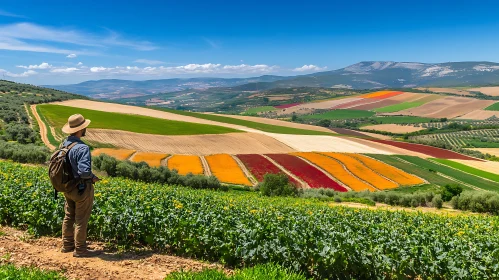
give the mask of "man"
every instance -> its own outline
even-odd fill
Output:
[[[62,228],[63,242],[63,247],[61,251],[64,253],[74,252],[73,257],[92,257],[97,255],[101,252],[88,250],[86,242],[87,234],[87,227],[93,206],[94,196],[94,188],[93,183],[101,180],[91,172],[91,156],[89,147],[80,139],[86,135],[86,129],[90,123],[90,120],[86,120],[81,114],[76,114],[69,117],[68,121],[62,129],[63,132],[70,135],[62,144],[64,147],[76,142],[75,146],[69,151],[67,157],[71,166],[73,175],[77,184],[73,190],[64,193],[65,199],[65,215]]]

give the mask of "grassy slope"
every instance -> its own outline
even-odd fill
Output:
[[[499,183],[499,175],[497,174],[492,173],[480,170],[451,160],[434,158],[430,160],[432,160],[460,170],[465,172],[479,176]]]
[[[13,265],[7,264],[0,264],[0,279],[5,279],[28,280],[59,280],[68,279],[61,274],[57,272],[51,271],[44,271],[35,267],[31,268],[32,267],[24,267],[18,268]]]
[[[67,121],[67,117],[75,113],[79,113],[92,121],[90,127],[94,128],[111,129],[142,133],[164,135],[186,135],[209,134],[218,134],[234,132],[240,132],[234,129],[218,126],[185,122],[168,120],[144,116],[105,112],[57,105],[46,104],[37,106],[41,115],[46,117],[51,126],[58,127],[62,127]]]
[[[302,129],[280,126],[265,124],[246,120],[242,120],[234,118],[223,116],[182,111],[168,109],[156,107],[151,109],[154,109],[172,113],[188,116],[225,123],[244,126],[250,128],[256,129],[267,132],[276,133],[287,134],[310,135],[337,135],[337,134],[325,132]]]
[[[343,119],[360,118],[365,118],[373,116],[375,113],[373,112],[361,110],[356,110],[340,109],[338,110],[333,110],[323,113],[319,114],[309,115],[303,116],[304,119],[322,119],[339,120]]]
[[[494,111],[499,111],[499,102],[497,102],[491,105],[486,108],[485,109],[485,110]]]
[[[451,177],[463,182],[474,186],[481,189],[490,191],[499,192],[499,183],[489,181],[478,177],[473,175],[467,174],[458,170],[423,159],[417,157],[409,156],[397,156],[407,161],[417,165],[421,167],[430,169],[434,170]]]
[[[371,111],[382,113],[388,113],[395,112],[420,106],[426,103],[427,102],[420,102],[417,101],[413,102],[405,102],[398,104],[387,106],[375,109],[374,109]]]
[[[415,175],[425,179],[432,184],[440,186],[444,186],[448,184],[452,185],[457,183],[439,175],[434,172],[429,171],[429,169],[414,165],[407,164],[398,160],[395,156],[374,154],[369,154],[368,156],[372,157],[404,171]]]
[[[256,107],[250,108],[243,113],[248,114],[254,114],[262,112],[274,111],[277,110],[275,107],[271,106],[262,106],[260,107]]]

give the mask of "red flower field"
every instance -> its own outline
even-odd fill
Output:
[[[289,103],[291,104],[286,104],[274,106],[275,108],[280,109],[284,109],[296,106],[301,104],[303,103]]]
[[[455,159],[472,160],[481,161],[481,160],[461,154],[452,151],[425,145],[417,144],[402,142],[386,140],[374,139],[368,139],[368,140],[397,147],[400,148],[428,155],[436,158],[449,159]]]
[[[333,189],[337,191],[345,192],[348,190],[327,176],[322,172],[313,166],[312,166],[303,160],[297,157],[287,154],[267,154],[267,156],[274,160],[279,164],[304,181],[308,183],[311,188],[329,188]]]
[[[237,156],[243,163],[248,169],[256,178],[260,182],[262,182],[265,174],[269,173],[274,174],[285,173],[270,161],[266,158],[261,155],[255,154],[241,154]],[[296,180],[289,176],[288,177],[291,182],[298,186],[300,185]]]

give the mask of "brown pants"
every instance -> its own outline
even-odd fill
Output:
[[[78,254],[87,250],[86,237],[87,239],[87,226],[92,210],[94,198],[94,189],[93,184],[88,183],[82,195],[78,194],[78,188],[76,188],[72,191],[64,194],[66,200],[65,205],[65,215],[62,226],[63,246],[66,249],[70,249],[75,248]]]

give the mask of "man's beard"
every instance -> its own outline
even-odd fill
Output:
[[[81,137],[87,136],[86,135],[86,128],[85,128],[82,133]]]

